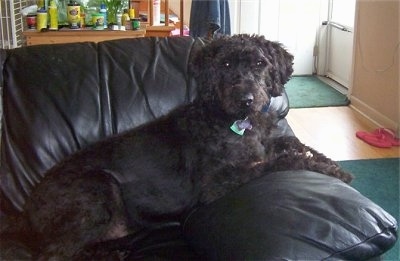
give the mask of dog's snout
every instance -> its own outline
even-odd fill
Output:
[[[242,99],[242,101],[246,106],[250,106],[253,102],[254,98],[253,94],[249,93],[245,95],[244,95]]]

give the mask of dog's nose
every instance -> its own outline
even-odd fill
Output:
[[[247,94],[242,98],[242,102],[247,106],[249,106],[253,103],[254,97],[250,92],[249,94]]]

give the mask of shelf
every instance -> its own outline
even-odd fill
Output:
[[[26,38],[28,46],[32,45],[47,44],[69,43],[76,42],[98,42],[102,41],[120,39],[127,38],[131,38],[144,37],[146,34],[146,30],[129,30],[125,31],[105,30],[94,30],[90,28],[74,29],[63,28],[58,31],[51,31],[39,32],[35,30],[28,30],[23,32],[23,34]]]
[[[173,26],[151,26],[149,25],[145,27],[146,29],[146,37],[149,36],[165,37],[171,35],[171,32],[176,28]]]

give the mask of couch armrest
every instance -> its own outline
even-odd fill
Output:
[[[273,97],[271,98],[271,102],[269,106],[269,111],[273,111],[276,113],[277,113],[278,118],[281,119],[286,117],[289,111],[289,100],[286,92],[285,89],[281,96]]]
[[[397,238],[397,221],[381,208],[352,188],[339,180],[313,172],[305,171],[286,171],[273,173],[253,181],[234,192],[209,205],[199,208],[188,217],[184,225],[184,234],[193,249],[209,260],[344,260],[364,260],[378,256],[385,252],[393,246]]]

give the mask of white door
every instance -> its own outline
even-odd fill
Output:
[[[351,75],[353,51],[353,45],[355,10],[355,0],[329,0],[328,5],[328,19],[321,28],[319,34],[319,49],[317,63],[317,74],[331,78],[345,87],[349,88],[351,79]]]

